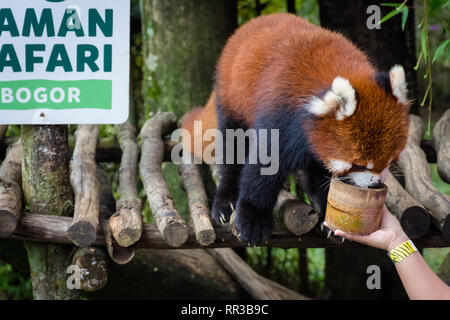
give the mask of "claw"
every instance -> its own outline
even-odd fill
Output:
[[[341,238],[340,244],[341,242],[341,244],[344,243],[345,239],[346,238]]]
[[[235,207],[234,209],[233,203],[230,202],[230,206],[232,210],[232,213],[235,213]]]
[[[324,225],[322,222],[320,225],[320,229],[323,233],[324,231]]]
[[[327,240],[329,238],[332,232],[332,230],[328,230],[327,236]]]

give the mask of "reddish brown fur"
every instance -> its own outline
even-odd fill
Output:
[[[408,123],[408,106],[398,103],[396,99],[378,86],[374,79],[377,72],[368,60],[367,56],[341,34],[325,30],[291,14],[276,14],[252,20],[237,31],[228,41],[219,60],[216,77],[216,88],[223,110],[227,115],[243,122],[249,127],[253,126],[256,117],[260,108],[270,108],[274,107],[270,102],[276,101],[281,95],[288,105],[300,107],[307,104],[312,97],[330,86],[334,78],[338,76],[348,79],[357,93],[358,103],[355,114],[339,122],[332,114],[317,119],[312,126],[306,129],[314,153],[325,162],[335,159],[364,165],[369,161],[374,161],[374,172],[379,172],[385,168],[391,158],[397,156],[406,143]],[[210,100],[201,115],[196,111],[185,119],[183,127],[189,129],[191,120],[203,120],[204,130],[218,125],[214,103]]]
[[[216,96],[214,91],[213,91],[205,107],[204,108],[198,107],[193,109],[183,117],[182,121],[182,127],[190,132],[191,136],[191,141],[183,141],[183,149],[195,155],[197,158],[202,159],[202,152],[211,142],[204,141],[201,138],[202,144],[202,149],[194,148],[194,121],[201,121],[202,127],[202,133],[209,129],[214,129],[218,128],[216,110],[214,101],[215,101]]]

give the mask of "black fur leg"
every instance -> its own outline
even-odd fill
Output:
[[[217,190],[212,208],[212,217],[216,222],[221,223],[228,222],[234,208],[236,208],[236,202],[238,198],[240,173],[242,169],[242,164],[237,164],[237,147],[235,142],[233,145],[227,145],[225,139],[222,150],[222,158],[216,158],[220,176],[219,186]],[[239,123],[223,113],[219,99],[217,97],[216,104],[217,112],[218,116],[219,128],[221,130],[223,137],[226,137],[226,129],[236,129],[244,127]],[[227,152],[233,152],[234,156],[233,162],[231,164],[227,164]]]
[[[228,222],[232,213],[232,208],[236,208],[236,203],[238,196],[238,185],[241,166],[235,165],[221,165],[219,166],[221,178],[220,181],[219,186],[216,193],[212,210],[212,216],[215,221],[219,223],[223,223]]]
[[[234,228],[236,229],[238,238],[242,241],[251,245],[262,244],[268,239],[270,238],[273,222],[271,212],[270,210],[262,210],[252,205],[244,200],[240,200],[237,205],[236,216],[234,220]]]
[[[256,121],[255,129],[257,129],[255,145],[249,150],[258,150],[258,156],[262,152],[271,157],[271,162],[262,165],[260,157],[257,164],[246,163],[242,170],[239,188],[239,194],[234,225],[235,230],[241,240],[252,245],[264,243],[270,236],[273,223],[272,212],[281,187],[289,172],[304,166],[309,160],[308,145],[301,129],[302,113],[292,112],[294,113],[273,113],[261,114]],[[260,141],[266,141],[266,143],[260,145]],[[278,134],[279,140],[275,140]],[[267,148],[266,150],[259,148]]]
[[[215,197],[214,202],[212,209],[212,218],[218,223],[224,223],[228,222],[232,213],[233,208],[235,208],[236,204],[235,200],[226,196],[222,198],[222,195],[218,194],[220,195]]]
[[[237,204],[234,226],[240,240],[251,245],[261,244],[266,240],[270,238],[273,221],[272,212],[279,192],[286,175],[286,171],[280,170],[275,175],[261,175],[260,171],[262,167],[261,165],[256,165],[246,164],[242,170],[241,174],[239,198]]]

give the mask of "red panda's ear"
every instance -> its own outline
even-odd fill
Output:
[[[403,67],[399,65],[394,65],[389,72],[389,76],[392,92],[393,95],[397,98],[399,102],[404,103],[408,103],[408,97],[407,99],[408,94],[405,77],[405,73]]]
[[[337,120],[342,120],[354,113],[356,109],[356,102],[355,91],[348,80],[338,76],[334,79],[330,89],[321,97],[314,97],[307,106],[309,112],[317,116],[323,116],[334,112]]]

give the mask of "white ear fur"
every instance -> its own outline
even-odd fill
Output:
[[[309,112],[319,116],[327,114],[335,110],[337,120],[342,120],[347,117],[352,115],[356,109],[356,104],[355,91],[348,80],[338,76],[334,79],[330,90],[322,98],[314,97],[308,106]]]
[[[332,160],[328,162],[327,167],[331,172],[336,173],[341,173],[350,169],[351,169],[352,165],[351,163],[341,160]]]
[[[408,95],[406,83],[405,78],[405,73],[403,67],[399,65],[394,65],[389,72],[390,83],[391,85],[393,95],[400,101],[398,102],[406,103],[408,102],[407,95]]]

